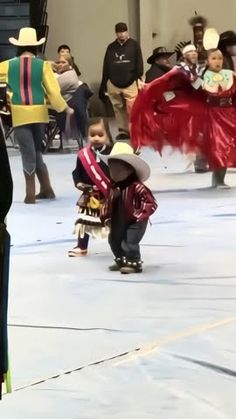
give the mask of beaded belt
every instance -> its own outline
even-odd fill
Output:
[[[232,98],[230,97],[222,97],[212,96],[208,96],[207,98],[207,102],[210,106],[221,107],[231,107],[233,103],[232,102]]]

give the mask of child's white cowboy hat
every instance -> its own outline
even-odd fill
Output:
[[[45,43],[46,38],[41,38],[38,42],[37,38],[37,34],[35,29],[30,27],[25,27],[21,29],[20,28],[18,40],[13,37],[10,37],[9,40],[10,43],[16,46],[22,47],[25,46],[38,46],[43,44],[44,43]]]
[[[100,155],[101,160],[102,160],[106,163],[107,163],[111,160],[120,160],[127,163],[133,167],[140,181],[143,182],[147,180],[150,176],[150,168],[148,164],[141,158],[135,154],[133,148],[129,145],[126,143],[117,142],[113,147],[112,152],[108,155]]]

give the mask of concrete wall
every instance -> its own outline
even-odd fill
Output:
[[[73,54],[82,74],[83,80],[89,82],[92,87],[100,81],[101,77],[103,59],[107,45],[115,38],[114,29],[115,24],[119,21],[124,21],[128,23],[129,19],[128,12],[128,0],[48,0],[48,7],[49,25],[50,29],[46,53],[47,57],[52,59],[56,58],[56,52],[58,45],[64,43],[69,44],[72,50]]]
[[[180,41],[192,39],[192,31],[188,23],[188,19],[193,16],[197,6],[197,12],[207,17],[210,25],[215,27],[220,31],[231,29],[236,29],[236,0],[230,0],[189,0],[48,0],[48,10],[50,31],[47,49],[48,58],[55,58],[57,46],[62,43],[68,43],[71,47],[76,61],[81,69],[84,80],[90,83],[93,88],[97,86],[101,79],[102,64],[106,47],[114,38],[114,24],[119,21],[126,21],[129,25],[131,36],[137,39],[140,37],[145,62],[154,47],[165,44],[168,48],[172,48]]]
[[[140,0],[140,5],[141,11],[140,15],[141,23],[141,44],[145,56],[149,55],[147,51],[151,52],[151,49],[161,45],[165,45],[169,48],[173,48],[179,41],[187,41],[192,39],[192,30],[188,23],[189,18],[193,16],[196,9],[198,14],[203,15],[208,18],[209,25],[214,27],[221,32],[228,29],[232,29],[236,30],[236,0],[227,0],[224,2],[220,0]],[[156,37],[152,37],[153,33],[157,33]]]

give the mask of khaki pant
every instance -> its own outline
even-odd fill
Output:
[[[113,107],[118,127],[119,131],[124,132],[129,132],[129,118],[132,106],[138,94],[138,89],[136,80],[129,86],[125,88],[119,88],[112,84],[110,80],[108,80],[107,85],[107,91],[108,95]]]

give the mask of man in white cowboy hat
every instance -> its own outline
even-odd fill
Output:
[[[156,201],[151,192],[143,183],[150,177],[150,168],[146,162],[135,154],[132,148],[127,144],[117,142],[114,146],[110,155],[106,156],[100,156],[103,160],[108,162],[111,177],[113,184],[111,192],[103,211],[102,219],[105,223],[109,222],[111,229],[110,231],[109,242],[111,249],[115,257],[115,264],[108,268],[112,271],[119,271],[123,274],[137,273],[142,272],[142,264],[139,244],[145,233],[149,218],[155,211],[157,207]]]
[[[56,197],[50,183],[48,171],[42,156],[42,141],[44,134],[45,124],[49,122],[47,99],[57,112],[61,112],[65,111],[69,113],[73,112],[68,106],[60,94],[60,89],[54,75],[50,64],[36,57],[37,51],[37,47],[45,42],[45,38],[37,40],[36,30],[32,28],[28,27],[20,29],[18,40],[10,37],[9,42],[18,47],[17,56],[10,60],[0,63],[0,82],[7,83],[10,94],[10,102],[12,119],[15,135],[19,145],[23,164],[23,168],[26,184],[26,196],[24,202],[28,204],[34,204],[36,199],[51,199]],[[35,174],[37,175],[40,185],[40,192],[37,196],[35,193]]]

